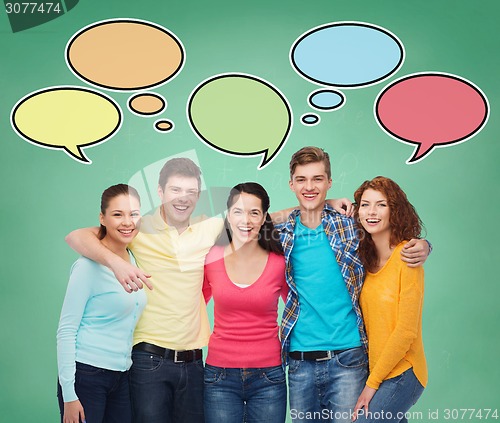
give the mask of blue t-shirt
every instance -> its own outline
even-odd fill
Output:
[[[300,306],[300,314],[290,336],[290,351],[336,350],[359,347],[361,343],[355,314],[349,294],[337,262],[322,225],[314,229],[304,226],[300,221],[300,216],[297,216],[294,233],[295,238],[291,256],[293,275],[297,288]]]

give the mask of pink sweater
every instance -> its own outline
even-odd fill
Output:
[[[285,261],[283,256],[273,253],[269,253],[267,265],[260,277],[250,286],[243,288],[236,286],[229,278],[225,268],[223,256],[224,247],[214,246],[206,257],[203,293],[207,302],[213,295],[214,301],[214,329],[209,341],[208,349],[207,364],[219,367],[230,368],[257,368],[277,366],[281,364],[281,352],[278,331],[277,317],[279,296],[285,299],[288,292],[285,276]]]

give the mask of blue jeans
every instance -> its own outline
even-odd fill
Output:
[[[285,373],[282,366],[263,368],[223,368],[206,365],[204,380],[205,392],[204,397],[206,423],[284,423],[286,419],[286,404],[287,398]]]
[[[185,363],[174,363],[173,360],[142,351],[132,351],[132,358],[133,362],[130,372],[130,383],[133,418],[134,423],[204,423],[203,406],[203,361],[199,360]]]
[[[131,423],[131,408],[128,376],[128,372],[113,371],[96,367],[86,364],[76,362],[75,385],[75,390],[84,410],[86,423]],[[58,383],[58,398],[61,417],[61,422],[63,421],[64,405],[61,387]]]
[[[317,361],[311,360],[295,360],[290,358],[288,374],[290,399],[290,413],[294,423],[317,421],[340,423],[351,423],[352,411],[365,384],[368,372],[367,367],[367,356],[363,347],[348,349],[334,356],[330,359]]]
[[[358,417],[357,422],[363,423],[372,422],[400,422],[404,423],[408,422],[404,414],[417,402],[424,389],[416,377],[411,367],[400,375],[382,382],[369,404],[367,413]]]

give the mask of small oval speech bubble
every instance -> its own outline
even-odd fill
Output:
[[[184,46],[176,36],[165,28],[151,22],[129,19],[113,19],[95,23],[82,29],[71,38],[66,48],[66,60],[69,67],[77,76],[88,83],[112,90],[138,90],[160,85],[171,79],[180,72],[185,60]]]
[[[434,72],[426,72],[407,75],[393,82],[383,89],[376,99],[374,109],[375,117],[382,129],[397,140],[417,146],[412,156],[406,163],[415,163],[423,159],[436,147],[444,147],[463,142],[469,140],[484,127],[488,119],[489,109],[487,98],[477,86],[462,77],[450,74]]]
[[[304,79],[325,85],[349,88],[353,88],[375,84],[395,73],[402,66],[404,59],[404,50],[403,45],[397,37],[386,29],[372,24],[361,22],[334,22],[311,29],[302,35],[293,43],[290,54],[290,60],[293,67]]]
[[[322,90],[317,90],[310,94],[308,101],[312,108],[323,111],[328,111],[337,109],[343,106],[345,101],[345,96],[339,91],[327,89],[320,89]]]
[[[174,126],[173,122],[169,120],[165,119],[162,119],[155,122],[154,127],[158,132],[168,132],[173,130]]]
[[[301,122],[305,125],[310,126],[314,126],[320,123],[320,118],[317,114],[309,113],[301,116]]]
[[[275,87],[268,82],[255,76],[244,74],[224,74],[212,77],[204,81],[195,88],[191,94],[188,102],[187,111],[188,119],[193,130],[202,141],[214,149],[227,154],[239,156],[252,156],[260,154],[265,155],[258,169],[265,167],[275,158],[289,136],[292,125],[292,118],[291,109],[284,95]]]
[[[161,113],[165,109],[166,103],[165,99],[161,96],[157,94],[153,93],[140,93],[131,97],[128,102],[128,107],[131,112],[140,116],[152,116]]]
[[[59,86],[46,88],[29,94],[17,102],[11,113],[11,123],[15,131],[25,140],[41,147],[51,149],[63,149],[71,158],[86,164],[93,163],[82,153],[82,148],[101,143],[113,136],[120,127],[122,119],[122,114],[118,105],[110,98],[101,93],[86,88],[69,86]]]

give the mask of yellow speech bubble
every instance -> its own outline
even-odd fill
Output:
[[[112,90],[138,90],[148,88],[162,84],[171,79],[181,70],[185,59],[184,47],[178,38],[164,27],[147,21],[128,19],[113,19],[95,23],[84,28],[75,34],[70,40],[66,48],[66,61],[71,70],[80,78],[89,83]]]
[[[62,149],[71,157],[80,162],[88,164],[92,163],[82,152],[82,147],[94,145],[106,141],[118,131],[122,121],[122,114],[118,105],[110,98],[101,93],[86,88],[67,86],[59,86],[46,88],[29,94],[21,99],[14,107],[11,114],[11,122],[14,129],[25,140],[41,147],[51,149]]]

